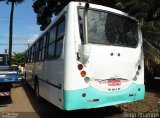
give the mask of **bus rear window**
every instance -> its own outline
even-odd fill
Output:
[[[138,22],[130,18],[112,13],[102,12],[104,11],[93,10],[89,9],[88,12],[87,16],[88,18],[88,40],[89,43],[100,44],[111,45],[129,47],[137,47],[138,41]],[[79,11],[79,20],[83,20],[83,15],[84,9],[80,8]],[[82,23],[84,22],[80,21],[78,22]]]

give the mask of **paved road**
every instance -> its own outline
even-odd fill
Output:
[[[11,98],[6,98],[8,97],[2,98],[0,98],[0,118],[3,116],[7,115],[10,116],[15,116],[15,118],[57,118],[61,117],[70,118],[76,118],[80,116],[87,118],[87,117],[92,118],[104,118],[113,117],[113,118],[117,116],[117,118],[119,118],[119,114],[120,116],[122,112],[119,107],[114,106],[110,107],[103,108],[97,109],[87,110],[69,111],[63,111],[59,109],[50,103],[45,100],[42,99],[40,102],[37,102],[36,98],[33,91],[28,85],[24,84],[20,84],[18,85],[14,85],[14,87],[12,89],[12,93]],[[3,117],[6,118],[10,118],[8,117]]]

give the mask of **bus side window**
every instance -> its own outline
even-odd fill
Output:
[[[36,53],[35,62],[37,62],[38,61],[39,53],[38,54],[39,50],[39,42],[37,42],[36,45]]]
[[[45,60],[49,59],[48,58],[48,49],[49,43],[49,39],[50,35],[49,37],[50,33],[48,31],[46,34],[46,40],[45,53]]]
[[[62,39],[58,41],[57,40],[56,47],[56,58],[59,58],[61,55],[62,50],[63,46],[63,40]]]
[[[42,61],[46,60],[45,59],[45,58],[46,52],[45,54],[46,50],[45,51],[46,47],[45,49],[46,45],[46,35],[44,35],[43,40],[42,38],[43,42],[42,53]]]
[[[48,60],[50,60],[54,59],[55,45],[56,29],[56,26],[54,27],[50,30],[50,34],[49,37],[50,35],[49,39],[48,52]]]
[[[36,44],[34,44],[33,49],[33,62],[35,62],[36,54]]]
[[[39,44],[39,61],[42,61],[42,54],[43,44],[43,40],[42,39],[44,38],[40,39]]]
[[[30,49],[30,63],[32,63],[32,46]]]
[[[30,63],[30,48],[28,51],[28,57],[27,60],[28,58],[28,63]]]
[[[56,43],[56,55],[55,53],[56,58],[59,58],[61,55],[62,50],[63,46],[63,39],[65,31],[65,20],[63,19],[58,25],[58,29]]]

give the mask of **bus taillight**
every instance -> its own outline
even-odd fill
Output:
[[[137,77],[139,75],[139,71],[137,71],[136,73]]]
[[[87,84],[90,80],[90,78],[89,77],[85,77],[84,80]]]
[[[78,69],[81,70],[83,69],[83,65],[82,64],[78,64]]]
[[[86,72],[85,71],[81,71],[81,73],[80,73],[82,77],[86,76]]]
[[[139,66],[138,64],[138,70],[142,69],[141,68],[140,64]]]

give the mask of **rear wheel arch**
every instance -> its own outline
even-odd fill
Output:
[[[39,94],[39,80],[37,74],[34,78],[34,89],[37,101],[41,101],[41,98]]]

